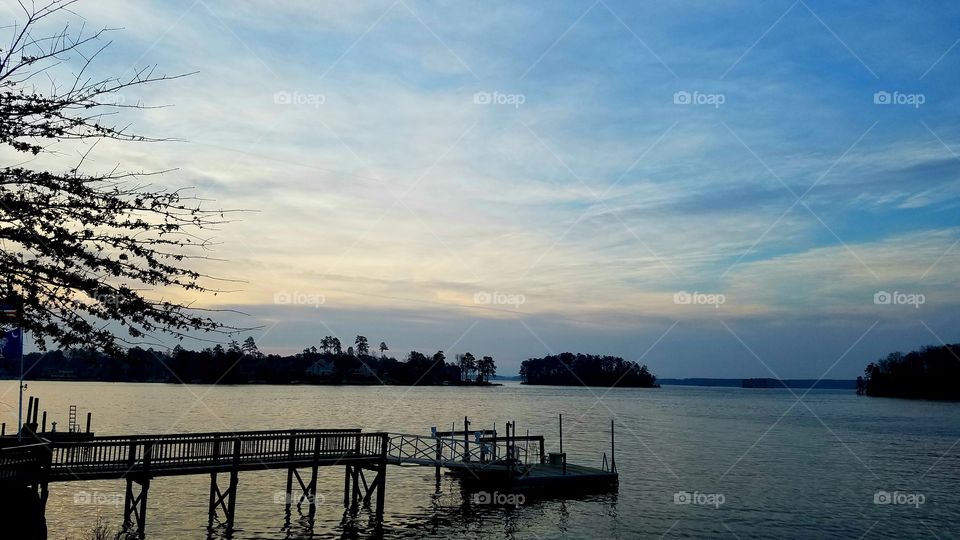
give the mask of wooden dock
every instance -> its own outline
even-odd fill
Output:
[[[151,481],[158,477],[201,474],[209,474],[211,479],[208,512],[208,526],[219,520],[230,532],[233,528],[239,473],[245,471],[287,469],[285,509],[289,517],[291,505],[308,505],[311,523],[315,514],[318,467],[344,467],[344,506],[355,510],[361,505],[368,506],[375,495],[377,516],[382,516],[389,435],[385,433],[362,433],[357,429],[318,429],[314,430],[264,431],[96,437],[81,441],[41,441],[34,444],[0,448],[0,483],[32,486],[45,507],[50,483],[110,479],[125,479],[124,529],[143,538],[146,526],[146,505]],[[365,472],[374,474],[369,481]]]
[[[147,499],[152,479],[160,477],[203,474],[210,475],[208,526],[212,528],[217,521],[232,532],[240,472],[276,469],[287,470],[285,511],[288,520],[293,504],[300,510],[306,505],[311,526],[315,517],[318,468],[323,467],[344,467],[344,507],[353,512],[376,501],[375,514],[378,521],[383,518],[387,465],[435,467],[438,489],[443,467],[468,483],[478,483],[506,490],[548,490],[563,493],[616,489],[619,481],[612,449],[609,467],[604,453],[602,469],[569,464],[562,452],[546,456],[543,436],[516,436],[512,423],[507,423],[506,436],[499,437],[495,430],[436,432],[429,435],[394,434],[383,432],[365,433],[358,429],[326,429],[102,436],[48,440],[33,433],[33,444],[0,447],[0,486],[31,486],[44,509],[51,483],[111,479],[125,480],[124,530],[142,538],[145,534]]]

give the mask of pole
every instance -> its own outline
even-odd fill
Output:
[[[614,421],[615,420],[611,419],[611,471],[615,473],[617,472],[615,458],[615,442],[614,425]]]
[[[20,361],[19,392],[18,415],[18,442],[22,440],[23,412],[23,389],[24,367],[23,356],[24,358],[23,349],[23,342],[22,325],[19,329],[20,335],[20,345],[19,349]]]
[[[559,436],[560,440],[559,445],[559,450],[562,455],[563,451],[563,440],[562,419],[562,414],[563,413],[559,414]]]

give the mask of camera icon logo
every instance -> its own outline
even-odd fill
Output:
[[[673,100],[674,104],[681,105],[687,105],[692,103],[692,97],[690,93],[686,91],[678,91],[673,94]]]
[[[690,305],[692,302],[692,295],[688,292],[684,291],[680,291],[673,295],[674,303],[678,305]]]
[[[874,294],[874,304],[879,305],[890,305],[892,301],[892,296],[889,292],[885,291],[879,291]]]
[[[680,505],[688,505],[692,503],[692,498],[690,493],[685,491],[675,492],[673,497],[674,499],[674,503]]]
[[[881,490],[874,493],[874,504],[887,505],[892,504],[892,498],[890,493],[886,491]]]
[[[490,305],[492,301],[492,295],[488,292],[483,291],[475,294],[474,297],[474,303],[481,305]]]
[[[481,492],[474,493],[471,498],[473,503],[480,505],[489,504],[491,501],[491,497],[489,493],[484,491],[479,491]]]
[[[290,304],[292,301],[292,296],[289,292],[285,291],[281,291],[274,294],[274,304]]]
[[[290,92],[286,91],[277,91],[273,96],[274,103],[278,105],[288,105],[292,103],[292,96]]]
[[[892,103],[892,97],[890,93],[886,91],[879,91],[875,92],[873,96],[874,104],[879,105],[887,105]]]
[[[474,104],[481,105],[488,105],[492,103],[492,95],[490,92],[481,91],[474,93],[473,100]]]

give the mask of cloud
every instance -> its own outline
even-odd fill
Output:
[[[217,206],[253,210],[216,234],[220,261],[203,262],[204,273],[245,280],[238,292],[201,300],[205,305],[235,304],[281,317],[285,308],[270,304],[278,290],[324,294],[326,309],[352,313],[353,321],[386,320],[378,312],[400,313],[429,327],[453,313],[500,325],[524,316],[545,318],[559,337],[565,328],[615,327],[624,340],[631,320],[714,324],[719,310],[686,311],[672,302],[677,291],[707,291],[730,297],[719,313],[761,327],[812,317],[872,317],[871,289],[921,287],[938,307],[956,304],[955,251],[960,139],[956,128],[957,54],[945,55],[923,80],[918,79],[955,40],[936,12],[883,4],[911,24],[890,24],[880,8],[853,18],[847,6],[811,5],[824,24],[799,4],[764,36],[791,3],[756,5],[738,1],[644,5],[612,1],[592,8],[573,1],[535,8],[513,3],[440,4],[384,1],[363,2],[171,2],[83,2],[77,8],[91,26],[123,26],[97,65],[97,73],[122,73],[157,61],[163,72],[197,74],[130,92],[126,100],[176,106],[117,117],[142,133],[186,139],[181,143],[100,145],[87,166],[172,171],[159,179],[164,187],[190,186]],[[927,104],[918,109],[875,106],[871,95],[883,88],[929,93]],[[528,301],[515,310],[488,310],[472,302],[480,290],[522,294]],[[720,107],[675,104],[677,91],[720,93],[726,100]],[[512,96],[510,103],[476,103],[476,93]],[[312,329],[284,333],[292,341],[310,342]],[[44,162],[67,164],[77,153],[65,152]],[[59,68],[62,77],[78,67],[76,58]],[[412,347],[418,330],[406,329]],[[929,28],[921,37],[909,28]]]

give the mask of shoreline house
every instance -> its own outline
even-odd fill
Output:
[[[376,369],[365,361],[361,359],[359,362],[359,366],[352,369],[350,373],[351,377],[361,379],[366,379],[377,378],[377,374]]]
[[[328,359],[322,359],[317,361],[307,368],[305,372],[307,376],[319,378],[330,377],[336,372],[334,362]]]

